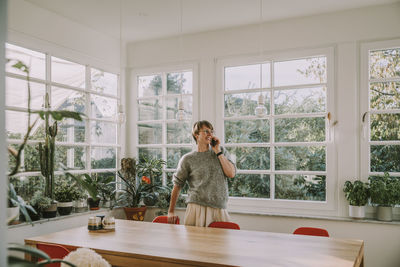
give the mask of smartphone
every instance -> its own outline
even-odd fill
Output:
[[[215,139],[211,139],[211,143],[210,143],[212,147],[216,146],[217,142]]]

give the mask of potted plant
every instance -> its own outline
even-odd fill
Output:
[[[120,182],[112,182],[109,184],[116,185],[121,185],[121,190],[116,189],[115,192],[118,193],[116,203],[118,207],[124,207],[127,219],[143,221],[147,206],[139,206],[143,198],[144,198],[150,194],[155,186],[151,185],[151,181],[149,177],[143,176],[141,180],[137,182],[138,161],[134,158],[122,158],[121,161],[121,171],[117,172]]]
[[[368,201],[369,197],[369,184],[359,180],[353,181],[355,182],[349,181],[345,182],[343,190],[346,198],[349,203],[349,216],[355,218],[365,218],[365,207]]]
[[[77,198],[77,195],[76,182],[73,182],[68,179],[59,179],[56,183],[54,194],[57,202],[57,209],[59,214],[62,215],[68,215],[72,212],[73,204],[73,200]]]
[[[51,214],[47,214],[50,213],[46,211],[51,205],[51,199],[45,196],[44,195],[42,191],[36,191],[30,202],[31,204],[35,209],[38,213],[40,218],[40,214],[45,218],[50,218],[54,217],[53,211],[49,211],[52,213]]]
[[[78,212],[83,212],[87,211],[88,207],[87,195],[85,191],[80,185],[76,185],[76,193],[74,201],[74,212],[80,213]]]
[[[370,188],[371,202],[377,205],[377,219],[383,221],[392,221],[392,206],[396,204],[396,200],[397,192],[395,191],[397,187],[398,180],[394,178],[391,178],[387,172],[382,176],[369,177],[370,183]]]
[[[36,211],[19,196],[17,194],[15,190],[13,185],[10,183],[8,187],[8,199],[7,220],[7,224],[9,224],[16,219],[19,219],[20,211],[28,222],[31,222],[31,219],[28,213],[28,209],[29,210],[34,214],[36,214]]]
[[[137,167],[138,176],[149,180],[151,185],[155,185],[157,187],[162,187],[161,179],[163,167],[166,163],[164,160],[150,157],[142,157],[139,161]],[[159,195],[158,191],[151,190],[153,191],[146,195],[143,199],[144,204],[148,206],[153,206],[157,203]]]
[[[99,209],[100,197],[100,184],[97,178],[98,177],[91,177],[91,176],[87,174],[83,174],[79,176],[72,175],[71,173],[67,172],[66,171],[66,175],[72,178],[80,184],[88,193],[90,197],[87,200],[90,210],[97,210]]]
[[[107,208],[109,208],[113,206],[113,201],[115,200],[115,196],[114,192],[115,186],[112,185],[111,182],[115,181],[115,175],[111,175],[106,173],[99,173],[101,174],[96,173],[95,175],[94,173],[94,178],[97,182],[98,183],[99,193],[101,197],[101,206]]]

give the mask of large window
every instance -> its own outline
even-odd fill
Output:
[[[328,189],[333,192],[332,186],[333,174],[328,174],[332,164],[331,152],[333,140],[333,114],[331,98],[332,52],[328,50],[321,52],[271,57],[267,60],[235,59],[221,61],[219,65],[222,74],[220,78],[223,94],[223,110],[218,111],[222,114],[219,119],[223,124],[224,145],[236,161],[237,173],[235,179],[229,180],[229,192],[231,197],[262,199],[270,203],[285,200],[319,203],[328,203]],[[259,112],[256,116],[256,108]]]
[[[393,176],[400,176],[400,73],[400,40],[372,43],[363,45],[362,50],[362,86],[361,88],[363,103],[361,110],[362,130],[362,151],[363,163],[362,168],[363,176],[367,177],[371,175],[381,175],[385,172],[389,172]]]
[[[120,99],[118,75],[85,65],[80,64],[53,56],[10,44],[6,44],[6,58],[11,60],[6,64],[6,125],[8,146],[15,148],[21,144],[28,125],[28,97],[27,80],[25,74],[12,67],[16,62],[21,61],[28,66],[30,71],[31,109],[35,111],[44,109],[44,101],[46,92],[49,96],[51,110],[68,110],[84,113],[87,117],[81,122],[70,119],[64,119],[58,126],[58,133],[56,138],[55,165],[56,170],[60,170],[61,164],[73,169],[73,172],[94,174],[99,173],[115,176],[120,145],[119,137],[120,127],[117,122],[117,105]],[[21,172],[11,179],[15,182],[34,185],[32,192],[17,192],[27,200],[31,197],[35,190],[39,190],[43,184],[43,179],[41,179],[38,146],[40,142],[44,142],[44,122],[33,113],[30,118],[31,122],[38,119],[22,155]],[[56,176],[60,177],[61,172],[56,172]],[[10,164],[14,158],[9,157]],[[21,190],[28,187],[21,186]]]
[[[137,144],[137,155],[139,159],[146,157],[163,158],[167,163],[163,177],[163,181],[153,181],[156,183],[161,183],[171,185],[172,174],[176,170],[179,159],[185,154],[192,150],[192,143],[191,130],[193,118],[193,97],[194,93],[193,70],[188,68],[187,70],[176,70],[169,72],[163,71],[149,74],[147,73],[136,75],[137,97],[137,116],[136,120]],[[183,102],[185,117],[181,120],[176,119],[180,101]]]

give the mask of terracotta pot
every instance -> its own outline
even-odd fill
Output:
[[[144,206],[140,207],[124,207],[124,209],[126,216],[128,220],[143,221],[147,208],[147,206]]]

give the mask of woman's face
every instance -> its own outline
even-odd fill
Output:
[[[198,145],[209,144],[210,144],[214,131],[212,130],[207,127],[202,127],[200,131],[199,129],[199,133],[197,137],[197,141]]]

